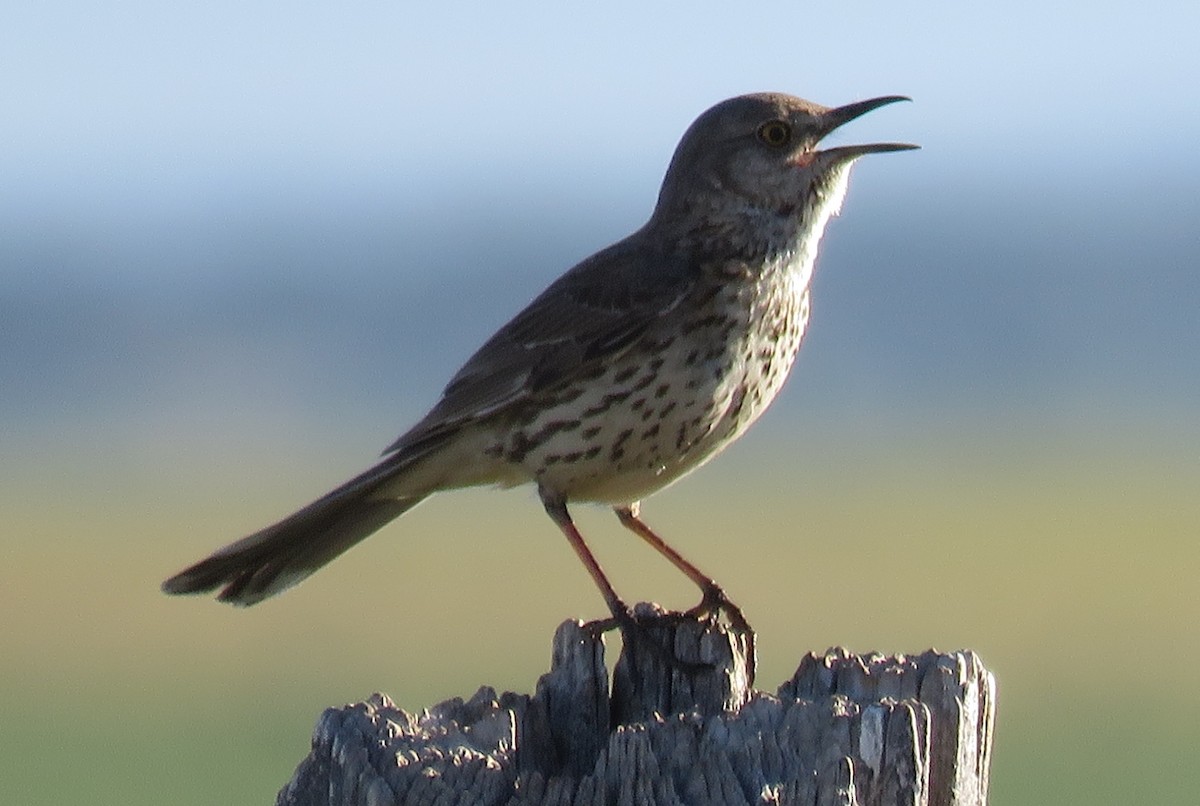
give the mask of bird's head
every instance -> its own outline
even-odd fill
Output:
[[[840,126],[872,110],[907,98],[889,95],[830,109],[784,93],[761,93],[736,97],[719,103],[702,114],[686,131],[669,165],[655,212],[655,219],[683,217],[744,217],[749,213],[785,216],[792,219],[820,218],[812,226],[822,227],[826,218],[840,206],[850,164],[865,154],[914,149],[918,146],[900,143],[876,143],[819,149],[820,141]]]

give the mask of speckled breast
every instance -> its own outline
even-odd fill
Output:
[[[808,320],[808,272],[783,259],[753,269],[734,262],[721,267],[670,315],[595,377],[562,392],[556,404],[542,408],[534,419],[511,433],[504,448],[506,460],[521,464],[538,483],[574,499],[620,504],[641,500],[704,463],[747,429],[778,394],[795,359]]]

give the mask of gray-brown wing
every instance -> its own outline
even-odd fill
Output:
[[[636,235],[590,257],[563,275],[493,336],[463,366],[444,389],[443,396],[426,417],[389,447],[384,454],[414,447],[466,422],[487,416],[530,399],[549,388],[587,372],[591,367],[629,347],[661,316],[675,307],[692,289],[700,269],[682,256],[660,253],[640,245]]]

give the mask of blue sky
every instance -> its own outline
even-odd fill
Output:
[[[1195,3],[1010,3],[994,6],[954,3],[813,5],[762,1],[748,11],[723,4],[431,4],[198,3],[7,3],[0,29],[0,119],[7,204],[101,198],[136,205],[147,197],[195,196],[215,182],[275,174],[363,181],[457,182],[464,173],[485,182],[512,173],[560,171],[578,162],[585,176],[604,178],[618,162],[651,186],[682,127],[704,107],[726,96],[759,89],[784,90],[830,104],[878,94],[907,93],[918,104],[857,125],[860,136],[907,135],[931,149],[924,170],[947,170],[952,159],[1001,178],[1012,171],[1091,168],[1164,148],[1158,158],[1179,159],[1200,128],[1194,81],[1200,69],[1192,34],[1200,25]]]
[[[0,213],[8,224],[0,245],[0,290],[8,357],[0,366],[8,418],[46,418],[49,399],[128,412],[164,404],[157,394],[198,377],[273,379],[283,397],[301,398],[312,373],[333,375],[357,399],[411,398],[411,420],[475,345],[564,268],[638,226],[650,209],[669,155],[687,123],[711,103],[748,90],[784,90],[831,105],[900,92],[915,99],[857,120],[839,139],[916,141],[922,151],[867,160],[857,167],[845,216],[831,227],[819,268],[814,328],[801,363],[816,389],[858,389],[857,398],[944,399],[949,407],[1039,405],[1054,399],[1073,412],[1083,399],[1188,412],[1198,393],[1195,260],[1200,128],[1196,3],[831,4],[759,3],[749,10],[722,4],[407,5],[75,3],[8,3],[0,19]],[[389,375],[377,369],[414,341],[423,347]]]

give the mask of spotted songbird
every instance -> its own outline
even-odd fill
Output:
[[[840,126],[876,108],[904,99],[890,95],[830,109],[786,94],[765,93],[733,97],[704,112],[687,130],[673,155],[652,215],[641,229],[572,267],[490,338],[458,371],[428,414],[386,449],[382,461],[292,515],[219,550],[163,583],[172,595],[219,590],[220,601],[252,605],[299,582],[433,493],[471,486],[535,484],[546,511],[586,566],[617,622],[626,624],[633,618],[584,542],[567,509],[575,501],[611,505],[621,523],[649,543],[701,588],[703,597],[690,614],[726,613],[733,623],[748,629],[742,614],[713,579],[682,557],[641,520],[639,502],[712,459],[754,423],[778,394],[795,360],[809,317],[810,279],[824,227],[843,201],[851,165],[863,155],[916,148],[908,144],[886,143],[819,148],[820,141]]]

